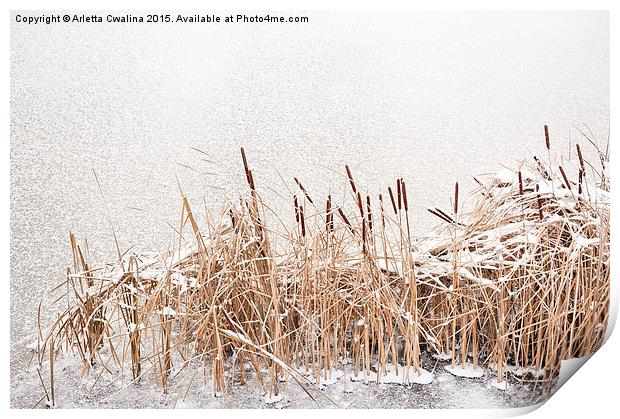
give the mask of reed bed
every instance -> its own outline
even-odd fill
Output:
[[[114,262],[100,266],[89,265],[84,247],[70,234],[73,258],[65,280],[56,289],[58,306],[65,307],[47,333],[40,332],[40,353],[47,348],[52,367],[58,350],[75,352],[83,362],[85,372],[100,364],[102,373],[126,374],[128,383],[154,376],[165,393],[178,374],[200,372],[215,397],[232,388],[225,374],[235,370],[236,383],[244,385],[252,372],[267,403],[280,399],[283,388],[293,381],[313,397],[310,387],[319,388],[346,374],[352,380],[409,384],[430,382],[434,376],[422,367],[421,358],[423,351],[447,362],[448,371],[474,376],[481,368],[496,370],[498,383],[525,376],[547,382],[557,374],[561,360],[592,353],[603,343],[608,317],[609,287],[609,218],[608,179],[589,172],[578,145],[577,178],[571,179],[563,168],[545,164],[536,158],[514,171],[508,170],[476,179],[480,187],[469,197],[473,210],[463,213],[457,183],[450,210],[429,208],[440,223],[429,237],[412,237],[410,203],[405,179],[398,179],[376,198],[365,195],[348,166],[345,170],[352,211],[336,204],[330,195],[321,201],[310,196],[297,177],[290,207],[296,223],[288,228],[274,229],[266,224],[266,206],[262,200],[246,155],[241,151],[249,193],[224,207],[207,229],[198,225],[187,198],[183,196],[179,232],[192,231],[189,238],[179,233],[179,245],[164,254],[119,254]],[[49,403],[53,404],[53,375],[48,383],[40,376]],[[287,245],[278,250],[272,243],[274,237]]]

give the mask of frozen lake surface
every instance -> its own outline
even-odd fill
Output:
[[[401,175],[409,184],[416,232],[426,231],[434,221],[424,208],[437,203],[447,207],[456,179],[466,191],[473,186],[472,175],[496,170],[537,153],[546,157],[541,126],[549,123],[554,151],[567,152],[588,126],[602,145],[607,141],[609,122],[609,15],[602,13],[310,13],[309,24],[158,25],[88,24],[30,25],[11,23],[11,406],[28,407],[38,400],[40,388],[30,388],[27,345],[34,340],[37,304],[64,275],[69,258],[68,231],[88,240],[91,254],[104,259],[112,254],[111,220],[123,249],[163,250],[169,245],[181,211],[176,175],[194,207],[213,209],[245,185],[238,147],[246,147],[260,192],[278,208],[283,202],[270,188],[286,194],[280,176],[290,185],[296,175],[313,196],[343,195],[343,165],[348,162],[356,178],[374,196]],[[470,398],[471,386],[463,384],[460,400],[482,407],[512,405],[481,385],[488,397]],[[387,388],[386,400],[404,400],[408,393]],[[210,163],[191,147],[210,153]],[[93,172],[97,173],[104,195],[100,195]],[[448,388],[461,392],[458,380]],[[44,308],[44,318],[49,320],[53,312]],[[95,396],[88,405],[98,406]]]

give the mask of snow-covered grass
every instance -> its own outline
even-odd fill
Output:
[[[591,353],[602,343],[608,315],[609,277],[609,211],[608,178],[589,174],[582,158],[576,164],[578,180],[569,179],[564,168],[534,160],[515,170],[482,177],[471,213],[463,213],[457,183],[449,212],[437,207],[431,209],[441,222],[430,237],[412,237],[406,182],[401,178],[376,200],[365,194],[346,166],[350,205],[338,204],[329,195],[323,205],[296,178],[290,218],[280,213],[281,228],[266,225],[269,206],[262,201],[246,156],[242,153],[249,194],[223,207],[219,215],[209,214],[207,225],[199,226],[188,200],[183,196],[178,246],[163,254],[139,255],[117,248],[118,259],[109,264],[89,264],[86,249],[71,235],[73,258],[66,281],[58,286],[60,312],[57,320],[46,332],[38,331],[36,362],[41,372],[68,350],[82,360],[84,373],[104,364],[103,376],[114,368],[136,383],[153,376],[167,395],[181,377],[196,374],[194,361],[201,361],[200,374],[217,397],[230,390],[229,371],[238,370],[238,384],[244,385],[252,371],[266,403],[283,403],[281,392],[290,385],[318,394],[341,381],[430,386],[436,374],[422,367],[424,351],[450,363],[444,369],[458,377],[481,378],[487,373],[484,365],[493,364],[499,377],[541,370],[540,381],[549,382],[557,374],[561,360]],[[45,400],[54,405],[53,369],[39,377]]]

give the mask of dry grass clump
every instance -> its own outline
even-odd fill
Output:
[[[266,400],[274,400],[291,379],[305,388],[330,382],[345,367],[351,377],[381,382],[387,375],[403,383],[423,382],[430,374],[421,367],[421,352],[426,350],[451,362],[451,367],[491,366],[497,369],[499,379],[527,374],[545,379],[556,374],[562,359],[589,354],[602,344],[608,316],[609,286],[609,205],[607,180],[601,187],[588,175],[579,149],[578,180],[571,180],[563,168],[556,169],[537,160],[515,172],[506,170],[480,179],[473,212],[461,213],[457,183],[451,213],[438,208],[428,209],[442,221],[431,237],[412,237],[410,207],[405,180],[400,178],[375,200],[363,193],[347,165],[346,172],[355,211],[347,211],[328,196],[324,204],[312,199],[300,181],[295,177],[298,193],[291,198],[295,225],[290,229],[270,229],[247,157],[241,151],[250,194],[223,208],[218,221],[207,226],[210,233],[204,236],[187,199],[183,196],[178,247],[161,255],[118,254],[116,262],[102,266],[88,265],[83,249],[72,234],[73,263],[58,290],[66,291],[57,301],[69,301],[41,345],[49,345],[52,364],[55,352],[64,348],[78,353],[86,371],[95,363],[130,374],[132,382],[149,373],[159,380],[165,393],[176,374],[198,363],[215,396],[226,390],[226,371],[238,368],[238,380],[244,385],[249,368],[254,371]],[[287,244],[284,250],[276,250],[272,238]],[[191,231],[191,240],[181,233]]]

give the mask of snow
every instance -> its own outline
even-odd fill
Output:
[[[387,362],[385,370],[380,374],[379,381],[377,372],[373,371],[369,371],[367,375],[365,371],[360,371],[359,375],[351,374],[350,379],[355,382],[364,382],[368,383],[377,381],[382,384],[420,384],[425,385],[433,382],[433,374],[422,368],[420,368],[417,372],[414,367],[405,368],[404,366],[399,365],[395,367],[393,364]]]
[[[443,368],[450,373],[456,376],[466,378],[479,378],[483,377],[485,373],[484,369],[478,366],[474,366],[474,365],[470,363],[466,363],[463,365],[457,365],[453,367],[451,365],[447,365]]]
[[[517,377],[522,377],[526,375],[530,375],[536,378],[540,378],[544,376],[546,370],[542,369],[539,369],[533,366],[519,366],[519,367],[512,365],[504,365],[503,370],[507,371]],[[494,362],[489,363],[489,368],[493,371],[497,372],[497,364]]]
[[[283,397],[281,393],[277,395],[271,395],[268,393],[263,396],[263,401],[267,404],[272,404],[283,400]]]
[[[517,182],[518,182],[518,175],[514,171],[507,169],[501,169],[495,176],[499,182],[504,183],[513,184]]]
[[[160,314],[164,316],[176,316],[177,312],[173,309],[170,307],[167,306],[160,310],[159,313]]]
[[[490,382],[490,386],[497,389],[505,391],[511,388],[510,384],[505,380],[503,380],[499,382],[495,379],[492,379]]]
[[[27,345],[27,349],[31,350],[32,351],[38,351],[39,347],[39,341],[40,340],[36,339],[34,341]]]
[[[327,378],[325,378],[325,371],[321,371],[319,377],[319,383],[320,387],[336,384],[338,380],[344,376],[344,371],[340,369],[332,368],[328,371]],[[317,384],[315,377],[307,372],[306,373],[307,377],[311,383]]]
[[[597,238],[589,239],[581,235],[576,235],[573,239],[573,245],[575,249],[579,249],[580,250],[596,244],[598,245],[600,242],[600,238]]]

